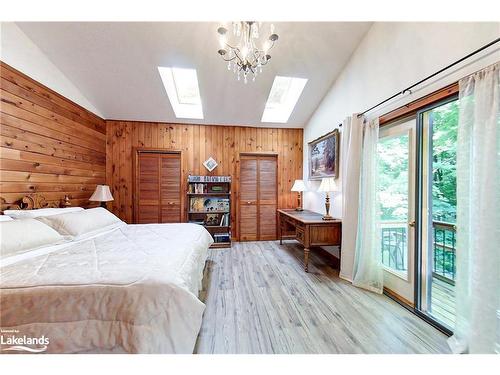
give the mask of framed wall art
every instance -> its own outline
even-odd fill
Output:
[[[331,132],[315,140],[309,142],[309,180],[317,180],[329,177],[337,178],[339,174],[339,132],[337,128]]]

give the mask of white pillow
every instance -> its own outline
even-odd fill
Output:
[[[0,255],[3,257],[14,255],[45,246],[58,244],[64,242],[65,238],[52,228],[35,219],[21,219],[19,220],[13,220],[4,222],[0,222]]]
[[[108,210],[100,207],[88,209],[82,211],[36,218],[39,220],[48,225],[64,236],[70,236],[75,240],[83,238],[83,236],[96,234],[100,232],[114,228],[126,224]]]
[[[33,218],[42,217],[61,214],[64,213],[83,211],[84,209],[81,207],[69,207],[65,208],[46,208],[30,210],[5,210],[3,214],[11,216],[14,219]]]
[[[11,221],[13,220],[12,217],[11,217],[7,215],[0,215],[0,222]]]

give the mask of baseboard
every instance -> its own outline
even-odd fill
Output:
[[[400,303],[406,305],[411,308],[415,308],[415,304],[412,302],[401,296],[397,293],[386,287],[383,288],[384,293],[388,295],[399,302]]]

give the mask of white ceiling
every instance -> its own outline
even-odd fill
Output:
[[[371,24],[357,22],[275,23],[275,32],[281,37],[271,51],[272,59],[257,80],[246,85],[227,70],[227,66],[218,55],[217,23],[198,22],[186,23],[177,22],[101,23],[26,23],[16,23],[22,30],[73,83],[92,104],[108,119],[148,121],[286,127],[303,127],[318,105],[369,28]],[[197,69],[204,114],[204,120],[176,119],[157,70],[157,66],[171,66]],[[260,123],[261,118],[275,75],[294,76],[309,80],[287,124]]]

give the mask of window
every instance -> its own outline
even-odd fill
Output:
[[[288,120],[305,86],[308,80],[307,79],[291,77],[276,76],[273,83],[265,108],[261,121],[265,122],[286,123]]]
[[[197,73],[195,69],[188,69],[164,67],[158,67],[159,72],[174,112],[177,118],[182,118],[203,119],[203,113],[201,100],[197,77]]]

